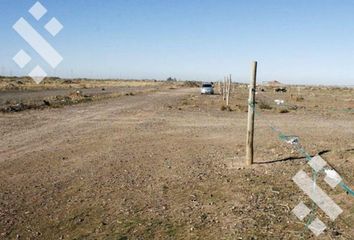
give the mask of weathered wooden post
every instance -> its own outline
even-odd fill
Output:
[[[229,75],[228,88],[228,102],[229,104],[229,100],[231,92],[231,74]]]
[[[229,86],[229,77],[228,76],[226,77],[227,83],[227,100],[226,105],[229,106],[229,89],[230,91]]]
[[[221,87],[221,95],[223,99],[224,97],[224,89],[223,80],[220,81]]]
[[[250,166],[251,165],[253,164],[254,156],[254,130],[255,110],[255,99],[256,87],[257,67],[257,62],[255,61],[252,66],[251,79],[251,83],[249,89],[248,110],[248,119],[247,132],[246,153],[246,164]]]
[[[226,99],[226,77],[224,77],[223,86],[223,101],[227,100]]]

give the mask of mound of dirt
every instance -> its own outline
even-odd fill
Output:
[[[48,98],[43,99],[42,101],[32,102],[31,101],[27,102],[19,102],[21,103],[14,102],[10,102],[4,107],[0,108],[0,111],[5,113],[18,112],[19,112],[31,109],[42,109],[46,107],[50,107],[55,108],[61,107],[65,105],[70,105],[79,103],[84,102],[92,101],[92,96],[86,95],[85,95],[80,91],[75,91],[66,96],[58,95],[54,97]]]
[[[62,84],[71,84],[74,82],[71,80],[64,80],[63,79]]]
[[[19,90],[20,89],[18,85],[15,83],[8,83],[5,87],[4,89],[7,90]]]
[[[200,87],[200,84],[198,82],[194,81],[187,81],[183,83],[183,86],[186,87]]]
[[[30,109],[37,109],[41,107],[40,105],[27,104],[21,103],[17,103],[19,104],[14,104],[1,109],[0,110],[2,112],[8,112],[6,113],[13,112],[19,112]]]

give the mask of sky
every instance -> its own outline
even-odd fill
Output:
[[[228,74],[232,74],[233,81],[242,82],[249,82],[252,61],[258,61],[258,82],[277,80],[284,83],[301,84],[354,85],[354,1],[350,0],[191,0],[56,0],[39,0],[48,11],[38,22],[28,11],[37,0],[0,0],[0,75],[27,75],[38,63],[50,75],[68,78],[82,77],[95,78],[164,79],[171,77],[183,80],[218,81]],[[64,59],[57,68],[53,69],[13,30],[12,25],[22,16],[61,54]],[[57,18],[65,28],[54,38],[43,27],[53,17]],[[12,59],[21,48],[32,57],[32,61],[22,69],[17,66]]]

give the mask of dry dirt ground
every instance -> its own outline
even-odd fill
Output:
[[[302,223],[290,212],[301,200],[310,207],[312,201],[292,182],[292,178],[301,168],[310,174],[310,169],[304,158],[287,144],[279,140],[277,133],[271,130],[269,125],[274,125],[285,133],[299,136],[304,147],[313,155],[318,153],[340,173],[350,187],[354,188],[354,134],[354,89],[337,89],[295,88],[285,93],[274,93],[271,88],[258,93],[257,98],[262,109],[257,108],[256,125],[256,164],[251,167],[244,167],[247,97],[247,89],[243,86],[234,86],[231,102],[231,111],[221,111],[222,101],[220,95],[200,96],[198,88],[164,89],[160,91],[84,103],[55,109],[29,110],[16,113],[0,113],[0,239],[234,239],[354,239],[354,198],[339,188],[332,190],[323,182],[323,177],[319,177],[318,183],[344,211],[333,223],[320,209],[315,213],[327,226],[327,232],[316,238],[305,227],[306,218]],[[283,99],[292,106],[277,108],[273,103],[273,99]]]

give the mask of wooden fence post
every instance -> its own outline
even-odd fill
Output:
[[[226,102],[226,106],[229,106],[229,78],[230,77],[226,76],[226,82],[227,94],[226,99],[227,97]]]
[[[256,88],[257,68],[257,62],[255,61],[252,66],[251,79],[251,84],[249,88],[248,110],[248,119],[247,132],[246,153],[246,164],[249,166],[253,164],[254,156],[254,133],[255,107],[255,98]]]
[[[228,86],[229,84],[228,89],[228,99],[229,97],[230,99],[231,89],[231,74],[229,75],[229,79]],[[229,99],[228,100],[229,103]]]
[[[223,87],[223,101],[227,100],[226,99],[226,79],[224,76]]]

